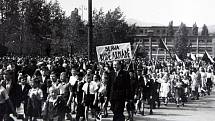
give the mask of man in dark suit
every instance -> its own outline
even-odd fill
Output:
[[[44,66],[42,66],[40,70],[42,77],[41,88],[43,92],[43,99],[45,102],[48,96],[48,90],[51,86],[50,76],[49,72],[50,74],[48,67]]]
[[[111,106],[111,110],[112,110],[114,115],[113,117],[113,121],[124,121],[125,119],[124,115],[123,114],[126,100],[127,101],[131,101],[132,97],[130,84],[130,80],[129,73],[121,68],[123,67],[119,61],[114,61],[113,64],[114,72],[113,77],[114,77],[111,83],[110,98]]]
[[[24,114],[26,114],[27,109],[28,97],[28,93],[31,88],[31,87],[27,82],[27,75],[25,75],[21,74],[19,77],[20,84],[18,86],[17,84],[17,89],[18,99],[20,104],[19,105],[22,103],[24,104]]]

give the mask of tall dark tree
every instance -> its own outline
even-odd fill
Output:
[[[198,35],[198,27],[196,23],[194,23],[192,29],[192,34],[196,36]]]
[[[129,26],[126,21],[124,16],[119,7],[112,11],[110,10],[105,14],[101,9],[97,12],[98,11],[94,11],[93,17],[94,25],[94,30],[95,34],[94,39],[97,40],[96,43],[96,45],[100,45],[118,43],[127,42],[131,39],[130,36],[132,34],[135,32],[135,25]]]
[[[181,24],[177,32],[176,31],[175,41],[176,45],[175,43],[175,52],[178,56],[179,58],[183,60],[184,59],[186,59],[189,48],[188,50],[188,40],[187,35],[188,37],[188,31],[185,24],[181,23]]]
[[[0,3],[0,11],[1,15],[0,19],[0,38],[1,44],[6,45],[11,47],[9,48],[13,48],[14,49],[9,51],[11,52],[12,50],[14,53],[16,48],[13,43],[17,42],[18,38],[19,40],[20,32],[20,21],[19,8],[19,4],[20,0],[1,0]]]
[[[208,27],[204,24],[202,28],[201,35],[204,36],[208,36],[209,34]]]
[[[25,51],[28,50],[29,50],[28,52],[36,54],[42,54],[42,49],[43,33],[44,35],[42,27],[43,25],[43,16],[42,14],[43,10],[42,10],[44,2],[43,0],[28,0],[30,1],[26,1],[26,7],[25,18],[26,24],[25,24],[28,33],[26,33],[27,39],[29,43]]]
[[[87,54],[87,29],[86,25],[85,25],[83,20],[81,20],[81,17],[78,12],[78,9],[74,9],[74,11],[72,11],[70,16],[66,18],[65,22],[66,28],[64,34],[65,34],[65,38],[68,44],[66,45],[72,45],[69,47],[71,51],[72,49],[73,54],[82,54],[80,53]]]
[[[174,36],[174,30],[173,25],[173,21],[170,21],[167,29],[167,36]]]
[[[52,2],[49,3],[51,8],[50,7],[51,17],[50,19],[51,23],[51,36],[52,42],[51,40],[52,45],[51,43],[52,54],[65,54],[66,50],[64,46],[64,32],[65,26],[64,22],[66,18],[65,16],[65,12],[61,9],[59,2],[56,0],[52,3]]]

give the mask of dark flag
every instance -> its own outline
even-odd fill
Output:
[[[166,50],[169,54],[172,59],[173,59],[173,58],[168,48],[167,47],[167,46],[161,38],[159,41],[159,46],[158,47]]]
[[[168,51],[170,50],[168,49],[166,44],[164,43],[162,39],[160,39],[159,42],[159,48],[166,49]]]
[[[205,52],[202,58],[203,61],[207,62],[214,63],[214,61],[205,49]]]

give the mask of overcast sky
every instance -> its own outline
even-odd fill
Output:
[[[140,21],[152,23],[158,23],[164,25],[168,25],[169,21],[173,20],[174,21],[174,25],[178,25],[182,22],[183,22],[188,26],[192,26],[195,21],[200,28],[204,25],[202,24],[211,25],[215,25],[215,0],[93,0],[93,8],[99,9],[102,8],[106,11],[110,9],[113,9],[119,6],[126,17],[128,19],[132,18]],[[60,2],[61,6],[66,12],[67,15],[69,15],[71,11],[75,8],[81,8],[82,6],[87,7],[87,4],[88,0],[57,0]],[[84,15],[85,20],[87,16],[87,11],[85,10],[83,11]],[[82,13],[80,10],[80,14]]]

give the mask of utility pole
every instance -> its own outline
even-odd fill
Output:
[[[92,46],[93,32],[92,17],[92,0],[88,0],[88,60],[92,60]]]

